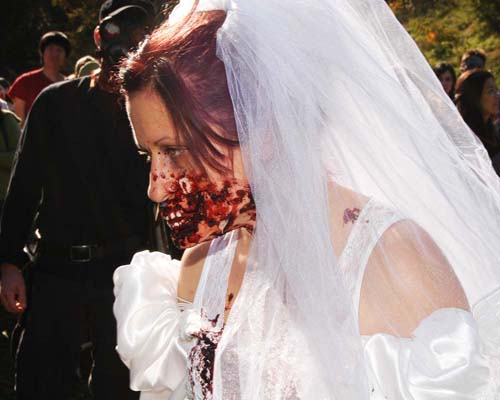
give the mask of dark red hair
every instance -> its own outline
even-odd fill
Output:
[[[129,95],[141,90],[151,88],[157,93],[170,113],[174,123],[178,141],[181,135],[198,166],[204,169],[205,164],[219,171],[227,170],[220,161],[225,157],[214,144],[231,148],[238,145],[238,140],[232,104],[228,88],[224,64],[216,55],[216,35],[226,16],[224,11],[209,11],[207,12],[195,12],[180,23],[173,25],[166,22],[159,26],[122,65],[119,75],[119,79],[123,93]]]

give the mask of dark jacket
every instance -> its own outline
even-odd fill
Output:
[[[42,245],[53,246],[68,246],[82,244],[95,244],[118,243],[123,239],[133,235],[147,239],[148,209],[149,205],[146,194],[148,175],[146,162],[137,153],[124,108],[117,97],[92,85],[89,77],[52,84],[40,94],[34,104],[21,137],[14,162],[9,190],[5,202],[0,228],[0,262],[9,262],[19,266],[27,260],[22,250],[27,240],[37,211],[39,215],[37,225],[42,236]]]
[[[20,135],[20,119],[12,112],[5,110],[0,110],[0,201],[3,201],[7,190],[14,154]]]

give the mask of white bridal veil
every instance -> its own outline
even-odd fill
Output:
[[[224,9],[228,15],[217,36],[218,56],[224,62],[246,168],[257,206],[257,227],[243,285],[230,316],[217,352],[214,388],[215,399],[359,399],[370,398],[356,308],[348,291],[349,278],[337,268],[341,251],[332,245],[331,230],[338,203],[355,213],[362,199],[373,198],[402,214],[408,222],[406,231],[395,236],[411,256],[402,255],[417,282],[420,276],[429,277],[430,285],[413,285],[390,244],[382,240],[377,244],[378,272],[389,287],[368,281],[363,283],[386,333],[396,336],[408,336],[397,328],[405,317],[428,315],[438,297],[454,297],[445,290],[455,275],[434,267],[444,255],[463,287],[471,309],[498,289],[500,281],[500,185],[484,148],[467,127],[417,47],[383,0],[258,0],[198,1],[198,11]],[[386,301],[397,284],[413,301],[401,303],[385,312]],[[193,0],[182,1],[170,18],[174,23],[192,8]],[[331,181],[345,189],[331,192]]]

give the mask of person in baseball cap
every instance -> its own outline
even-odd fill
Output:
[[[149,229],[153,220],[152,207],[145,194],[148,182],[148,169],[144,160],[137,152],[123,102],[108,82],[117,63],[145,37],[154,19],[154,8],[149,1],[107,0],[101,7],[94,35],[102,71],[80,78],[61,81],[44,89],[33,103],[16,153],[15,166],[3,207],[3,216],[0,222],[0,271],[2,275],[1,303],[10,312],[23,315],[14,335],[16,400],[66,400],[82,396],[77,392],[78,382],[89,381],[94,400],[138,400],[140,394],[130,390],[129,372],[116,353],[116,322],[113,315],[113,297],[112,274],[118,266],[129,263],[133,254],[151,247]],[[20,271],[28,261],[23,249],[35,224],[41,236],[30,274],[24,275]],[[93,365],[90,380],[79,367],[82,343],[90,343]]]
[[[126,56],[128,52],[134,49],[150,30],[153,26],[156,13],[155,8],[151,2],[147,0],[107,0],[101,5],[99,16],[99,24],[94,31],[94,40],[97,47],[97,54],[102,63],[101,72],[99,78],[101,85],[106,86],[111,89],[109,84],[110,78],[119,62]]]
[[[129,9],[133,8],[137,8],[142,9],[152,20],[155,16],[155,8],[153,4],[149,1],[145,0],[106,0],[102,5],[100,9],[99,17],[99,21],[101,22],[112,14],[115,15],[119,14]]]

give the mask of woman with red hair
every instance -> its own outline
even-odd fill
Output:
[[[497,244],[500,237],[500,186],[497,178],[430,68],[382,0],[275,1],[271,0],[221,1],[182,1],[167,21],[155,31],[123,65],[120,77],[137,146],[151,162],[149,196],[156,203],[178,246],[187,249],[180,263],[161,253],[142,252],[115,273],[115,313],[118,323],[118,352],[131,371],[131,386],[146,399],[290,399],[493,399],[499,383],[493,372],[498,361],[500,285]],[[476,207],[478,197],[488,206]]]

